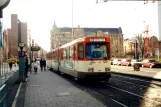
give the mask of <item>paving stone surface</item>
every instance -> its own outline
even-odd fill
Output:
[[[36,75],[35,73],[29,74],[28,83],[27,81],[26,87],[25,100],[24,107],[107,107],[87,93],[76,87],[68,81],[56,74],[48,70],[46,71],[39,71]]]

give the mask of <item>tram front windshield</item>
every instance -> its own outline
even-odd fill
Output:
[[[107,46],[107,43],[87,43],[86,46],[86,50],[85,54],[87,59],[109,59],[110,58],[110,54]]]

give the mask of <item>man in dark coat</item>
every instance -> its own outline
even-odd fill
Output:
[[[46,70],[46,60],[44,58],[42,62],[43,62],[43,66],[45,72]]]
[[[28,75],[29,64],[28,61],[28,57],[26,55],[25,60],[25,76],[27,79]]]
[[[40,63],[41,72],[43,69],[43,60],[41,58]]]

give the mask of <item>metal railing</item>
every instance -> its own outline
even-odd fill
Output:
[[[6,84],[2,84],[4,85],[0,87],[0,107],[6,107]]]
[[[10,71],[9,65],[7,61],[4,61],[0,60],[0,86],[2,86],[16,71],[17,73],[18,67],[17,63],[15,67],[14,63],[11,70]]]
[[[18,68],[17,63],[15,67],[14,63],[11,70],[9,67],[9,65],[6,59],[5,62],[2,57],[0,60],[0,107],[6,107],[6,99],[7,91],[6,93],[7,89],[6,88],[7,84],[7,80],[9,80],[9,78],[15,74],[16,71],[17,73]]]

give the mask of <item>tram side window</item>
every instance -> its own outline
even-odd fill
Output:
[[[81,60],[84,58],[84,54],[83,49],[84,51],[83,46],[83,44],[78,44],[78,59]]]
[[[60,56],[60,60],[63,60],[63,51],[61,49],[59,54]]]
[[[69,60],[69,54],[70,50],[69,47],[65,48],[67,49],[67,60]]]
[[[65,61],[66,57],[66,49],[64,49],[63,52],[63,58]]]
[[[68,47],[68,59],[70,59],[70,47]]]
[[[56,54],[57,53],[53,52],[53,57],[55,61],[56,58]]]
[[[66,55],[66,61],[68,58],[68,52],[67,48],[65,49]]]
[[[76,46],[74,44],[73,49],[73,58],[75,61],[76,57],[76,52],[77,54],[76,50]]]
[[[70,47],[70,51],[69,55],[70,55],[69,59],[72,60],[73,58],[72,53],[73,55],[73,49],[71,45]]]

